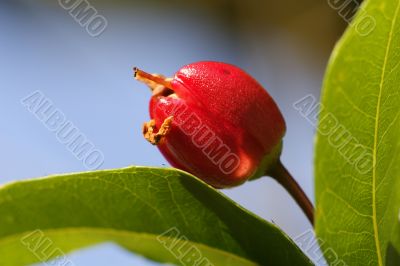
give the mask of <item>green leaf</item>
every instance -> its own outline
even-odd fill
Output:
[[[138,167],[64,175],[13,183],[0,188],[0,265],[22,265],[43,259],[56,249],[66,252],[102,241],[113,241],[130,250],[141,254],[156,261],[188,265],[195,265],[189,261],[204,258],[202,265],[207,265],[207,259],[214,265],[311,265],[310,261],[288,237],[275,226],[251,214],[214,189],[192,176],[179,170]],[[46,241],[52,243],[46,252],[41,252],[45,246]],[[184,257],[172,254],[186,254]]]
[[[388,256],[393,253],[395,247],[398,251],[400,238],[398,229],[400,202],[400,122],[399,118],[400,106],[400,0],[370,0],[364,2],[354,21],[335,48],[328,66],[323,88],[322,109],[320,113],[316,147],[316,231],[329,262],[342,261],[349,265],[393,265],[394,256]],[[368,35],[359,30],[366,19],[374,19],[376,26]]]

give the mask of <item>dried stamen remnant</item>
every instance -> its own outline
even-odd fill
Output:
[[[153,96],[161,95],[166,96],[173,93],[172,85],[171,84],[172,78],[166,78],[165,76],[158,74],[150,74],[143,71],[135,67],[134,70],[134,77],[139,81],[144,83],[152,90],[153,94]]]
[[[151,144],[156,145],[161,144],[164,138],[169,132],[170,131],[173,118],[173,116],[169,116],[169,117],[165,119],[163,123],[157,133],[155,133],[156,126],[155,121],[154,119],[150,120],[150,121],[143,124],[143,134],[144,138],[150,142]]]

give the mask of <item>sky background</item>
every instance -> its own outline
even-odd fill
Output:
[[[92,37],[55,1],[1,0],[0,5],[0,163],[0,183],[52,174],[86,171],[85,166],[31,113],[21,103],[21,99],[39,89],[106,157],[101,169],[117,168],[132,165],[163,166],[167,163],[157,150],[142,138],[141,124],[148,119],[148,102],[150,94],[146,87],[133,79],[132,67],[137,66],[147,71],[160,73],[171,76],[182,66],[195,61],[210,60],[232,63],[244,69],[264,85],[279,105],[287,124],[282,160],[309,196],[313,200],[313,151],[314,127],[292,107],[294,102],[311,93],[318,99],[325,66],[332,48],[345,26],[339,15],[324,1],[304,1],[301,5],[295,1],[249,1],[245,6],[239,1],[204,1],[204,3],[173,1],[167,5],[160,1],[118,1],[111,3],[96,1],[89,2],[109,21],[106,29],[99,37]],[[310,229],[307,219],[287,193],[270,178],[263,178],[223,192],[246,208],[269,221],[273,221],[293,238]],[[69,259],[76,265],[158,265],[130,253],[110,242],[69,254]]]

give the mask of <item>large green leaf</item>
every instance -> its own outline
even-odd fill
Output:
[[[308,259],[290,239],[274,225],[251,214],[227,198],[222,194],[194,177],[179,170],[137,167],[64,175],[13,183],[0,188],[0,265],[24,265],[45,258],[37,243],[51,241],[51,248],[47,250],[45,255],[50,255],[50,250],[58,248],[63,252],[103,241],[113,241],[133,251],[160,262],[170,262],[178,264],[195,265],[189,261],[202,257],[207,259],[215,265],[311,265]],[[187,252],[183,262],[176,258],[172,253],[181,254]],[[180,239],[181,243],[175,244],[175,239]],[[204,260],[202,265],[207,266]]]
[[[364,3],[354,21],[335,48],[330,61],[324,82],[322,104],[316,148],[316,194],[317,200],[316,229],[324,250],[331,253],[327,258],[332,262],[341,260],[349,265],[392,265],[397,256],[392,256],[399,247],[400,241],[398,226],[399,222],[400,194],[400,122],[399,118],[400,106],[400,0],[369,0]],[[376,27],[368,34],[359,29],[367,17],[376,21]],[[336,252],[338,259],[331,252]]]

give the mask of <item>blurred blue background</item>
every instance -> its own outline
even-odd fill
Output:
[[[109,25],[100,36],[91,37],[57,1],[1,0],[0,5],[0,125],[0,183],[52,174],[87,170],[84,165],[71,154],[41,122],[19,102],[37,89],[44,93],[106,157],[102,169],[124,167],[130,165],[162,166],[167,164],[158,151],[144,140],[141,134],[141,124],[148,119],[148,102],[151,92],[132,78],[132,66],[138,66],[147,71],[161,73],[170,76],[182,66],[195,61],[208,60],[229,62],[246,70],[264,85],[279,105],[286,119],[287,126],[282,159],[309,196],[313,199],[313,142],[314,128],[291,106],[294,102],[311,93],[318,99],[325,66],[331,50],[345,26],[338,14],[324,1],[225,1],[126,1],[89,1],[107,20]],[[311,227],[299,208],[284,190],[270,178],[263,178],[223,192],[243,206],[262,217],[277,224],[292,237],[296,237]],[[129,253],[110,242],[69,254],[69,258],[76,265],[157,265],[142,258]]]

